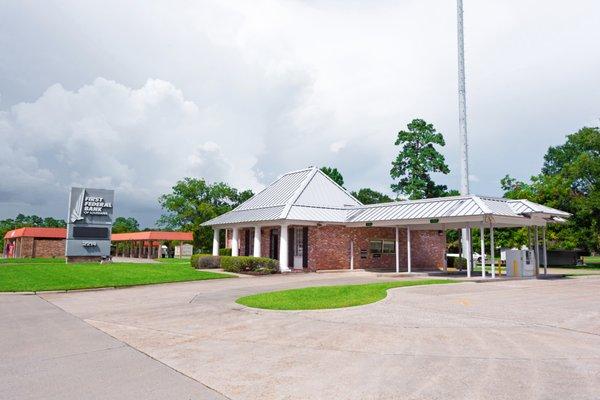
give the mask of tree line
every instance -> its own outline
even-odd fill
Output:
[[[551,224],[548,229],[549,247],[569,249],[578,248],[596,253],[600,251],[600,129],[596,127],[585,127],[567,136],[564,144],[548,148],[543,160],[542,170],[527,181],[520,181],[507,174],[500,183],[504,198],[525,199],[569,212],[573,215],[564,224]],[[392,161],[389,175],[391,191],[395,194],[395,198],[371,188],[361,188],[351,191],[352,195],[364,204],[374,204],[405,199],[418,199],[459,195],[458,191],[437,183],[431,178],[434,173],[449,174],[450,170],[438,148],[445,146],[443,134],[436,131],[433,125],[421,119],[415,119],[396,135],[394,145],[399,148],[397,156]],[[170,192],[160,196],[158,202],[165,213],[156,221],[159,229],[194,231],[194,244],[197,249],[208,251],[212,242],[212,229],[200,224],[231,210],[254,195],[251,190],[238,190],[223,182],[208,183],[205,179],[186,177],[175,184]],[[7,231],[26,226],[65,227],[65,220],[19,214],[15,219],[0,220],[0,233],[3,237]],[[499,229],[495,240],[499,246],[518,246],[527,243],[527,232],[523,229]],[[113,225],[113,233],[139,231],[139,221],[131,217],[117,217]],[[324,166],[320,169],[343,188],[345,183],[343,176],[336,167]],[[448,236],[449,247],[457,247],[458,236],[451,232]]]
[[[600,175],[600,129],[587,127],[569,135],[563,145],[548,148],[541,171],[527,182],[518,181],[508,175],[499,182],[506,198],[522,198],[570,212],[574,215],[563,224],[552,224],[548,230],[549,248],[582,249],[593,252],[600,251],[600,193],[598,179]],[[436,183],[432,177],[433,173],[450,174],[450,169],[439,149],[445,145],[443,134],[437,131],[433,125],[421,119],[415,119],[396,135],[394,145],[399,148],[397,156],[392,160],[389,177],[391,181],[390,187],[396,198],[370,188],[361,188],[351,191],[352,195],[364,204],[373,204],[405,199],[418,199],[459,195],[458,191]],[[195,246],[203,249],[209,249],[212,241],[212,229],[199,224],[231,210],[254,194],[249,190],[239,191],[222,182],[210,184],[203,179],[185,178],[175,185],[172,192],[160,197],[159,203],[166,212],[158,221],[160,226],[176,229],[192,230],[195,234]],[[513,247],[528,244],[527,229],[497,229],[496,242],[499,246]],[[345,181],[341,172],[333,166],[324,166],[320,169],[343,188]],[[448,243],[450,247],[458,247],[458,235],[453,232],[448,232]]]

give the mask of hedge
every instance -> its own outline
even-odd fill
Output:
[[[279,265],[277,260],[262,257],[240,256],[236,257],[220,256],[221,267],[227,272],[242,273],[265,274],[272,274],[277,272]]]
[[[460,270],[465,269],[466,269],[467,265],[467,259],[462,257],[455,257],[453,261],[453,267]]]
[[[279,268],[278,261],[269,258],[245,256],[231,257],[233,256],[213,256],[209,254],[197,254],[192,256],[191,261],[191,266],[196,269],[219,268],[219,267],[228,272],[239,273],[262,274],[272,274],[278,272]]]
[[[213,256],[210,254],[196,254],[192,256],[190,262],[192,267],[197,269],[201,269],[220,268],[220,261],[218,256]]]
[[[219,251],[219,255],[222,256],[232,256],[232,249],[230,248],[220,248]]]

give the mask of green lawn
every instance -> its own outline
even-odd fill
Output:
[[[341,308],[369,304],[385,298],[387,294],[387,290],[392,288],[410,286],[453,283],[457,281],[436,279],[423,279],[425,280],[400,281],[355,285],[349,285],[314,287],[262,293],[239,298],[236,302],[249,307],[276,310],[308,310]]]
[[[62,290],[91,288],[127,286],[174,282],[227,278],[233,277],[233,275],[212,272],[198,271],[190,267],[189,260],[186,264],[180,261],[167,261],[156,264],[122,263],[101,264],[95,263],[81,263],[65,264],[64,259],[0,259],[0,292]]]

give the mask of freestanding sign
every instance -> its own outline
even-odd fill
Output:
[[[67,228],[66,253],[67,261],[78,260],[98,261],[110,256],[111,232],[113,217],[114,190],[72,187],[70,192]]]

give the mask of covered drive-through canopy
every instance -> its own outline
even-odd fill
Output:
[[[162,242],[172,241],[183,242],[188,242],[193,241],[193,232],[164,231],[143,231],[139,232],[117,233],[111,235],[111,242],[126,243],[120,250],[123,257],[152,258],[159,256],[159,248]],[[182,249],[179,249],[180,256],[183,254]],[[115,254],[118,255],[118,247]]]

